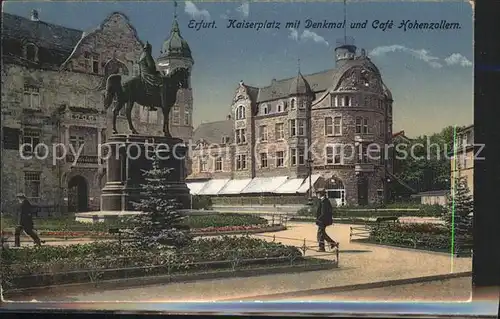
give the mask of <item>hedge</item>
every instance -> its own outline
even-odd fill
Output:
[[[84,231],[107,232],[111,228],[127,228],[127,223],[119,220],[109,220],[98,223],[85,223],[76,221],[72,216],[57,218],[35,218],[34,222],[36,229],[48,231]],[[193,229],[216,227],[236,226],[267,225],[267,219],[258,216],[247,214],[215,214],[213,215],[201,215],[189,216],[184,219],[183,223]],[[13,228],[16,224],[12,218],[2,218],[2,228]]]
[[[334,207],[334,217],[342,218],[340,217],[373,217],[394,216],[401,217],[406,216],[429,217],[441,217],[446,212],[446,208],[440,205],[425,205],[421,204],[410,207],[390,207],[376,208],[354,207],[342,206],[338,207]],[[309,207],[303,207],[298,211],[298,215],[303,216],[315,216],[318,205],[315,201],[311,212],[309,212]]]

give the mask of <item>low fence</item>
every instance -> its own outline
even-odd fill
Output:
[[[282,269],[292,269],[299,272],[302,267],[304,271],[321,269],[313,266],[323,266],[322,269],[338,267],[338,251],[331,253],[337,255],[334,259],[306,257],[307,248],[304,241],[303,250],[295,249],[253,249],[222,251],[216,252],[218,257],[213,258],[212,252],[198,253],[175,253],[167,255],[162,254],[134,256],[111,256],[104,258],[63,259],[55,262],[38,263],[34,265],[18,264],[4,264],[2,268],[4,280],[8,282],[7,290],[45,287],[55,285],[90,283],[95,283],[108,280],[122,280],[159,276],[171,280],[179,276],[199,276],[224,272],[228,275],[240,271],[262,269],[261,274],[266,274],[266,268],[270,272]]]

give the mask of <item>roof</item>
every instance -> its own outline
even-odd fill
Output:
[[[457,132],[459,133],[467,131],[473,130],[474,126],[473,124],[470,125],[462,128]]]
[[[176,19],[174,19],[171,30],[169,38],[164,42],[161,53],[159,59],[176,57],[192,59],[192,55],[191,50],[186,40],[184,40],[180,33],[179,25]]]
[[[49,23],[42,21],[33,21],[27,18],[3,12],[2,15],[2,38],[21,40],[33,43],[37,46],[55,50],[71,52],[82,36],[83,32],[79,30],[62,26]]]
[[[198,126],[195,130],[193,134],[193,141],[196,142],[202,140],[202,139],[208,143],[215,144],[221,144],[223,135],[229,137],[229,141],[233,140],[233,120],[225,120],[223,121],[219,121],[207,123],[203,123]]]
[[[297,76],[293,80],[290,85],[289,92],[290,95],[306,94],[308,95],[313,94],[313,93],[309,84],[307,81],[300,72],[299,72]]]
[[[380,72],[376,66],[371,61],[368,57],[358,57],[351,60],[346,60],[340,67],[319,72],[308,75],[304,75],[303,78],[309,85],[312,92],[316,94],[325,91],[331,87],[337,87],[344,74],[353,67],[360,66],[370,69],[380,77]],[[272,80],[271,85],[259,88],[257,98],[255,102],[259,103],[288,97],[293,83],[297,78],[297,76],[292,77],[280,80]],[[392,95],[388,89],[384,89],[388,98],[392,99]]]

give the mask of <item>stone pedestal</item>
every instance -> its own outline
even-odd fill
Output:
[[[166,187],[170,188],[170,193],[177,198],[184,208],[188,208],[190,204],[190,195],[189,190],[184,180],[185,172],[185,163],[187,152],[187,148],[181,139],[157,136],[150,136],[118,134],[110,137],[103,147],[103,157],[107,159],[107,182],[102,190],[101,201],[101,211],[135,211],[133,202],[138,202],[142,184],[146,183],[142,171],[152,169],[152,159],[157,153],[160,158],[160,168],[172,168]]]

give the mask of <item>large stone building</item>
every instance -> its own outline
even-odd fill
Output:
[[[103,110],[103,90],[107,76],[112,73],[121,73],[124,80],[138,74],[137,62],[145,43],[139,38],[135,29],[126,16],[120,13],[112,13],[95,29],[85,32],[45,22],[34,10],[30,18],[3,13],[2,18],[2,150],[2,208],[6,213],[11,209],[17,192],[24,192],[34,204],[56,214],[67,210],[80,211],[99,209],[101,189],[106,179],[105,165],[99,157],[98,145],[103,144],[110,135],[111,111]],[[181,35],[175,17],[171,33],[164,45],[157,63],[160,70],[166,75],[174,68],[180,66],[191,68],[193,61],[189,47]],[[170,122],[172,134],[187,141],[192,138],[192,92],[190,88],[178,91],[177,104],[171,112]],[[142,134],[162,135],[161,119],[157,112],[135,105],[133,116],[137,128]],[[55,161],[52,146],[59,143],[65,144],[68,154]],[[129,132],[123,113],[118,120],[118,129],[122,132]],[[77,150],[84,145],[77,163],[71,154],[69,144]]]
[[[273,80],[269,86],[256,87],[240,82],[231,104],[230,114],[226,120],[202,124],[195,130],[194,137],[195,146],[192,151],[192,172],[188,184],[193,194],[222,197],[240,196],[271,197],[295,196],[304,198],[313,194],[317,188],[326,188],[330,198],[335,198],[339,205],[364,205],[385,200],[388,178],[391,168],[383,155],[377,156],[377,145],[382,152],[392,139],[392,95],[382,80],[380,72],[363,50],[357,52],[356,46],[344,43],[335,49],[336,68],[305,76],[300,73],[289,79]]]

